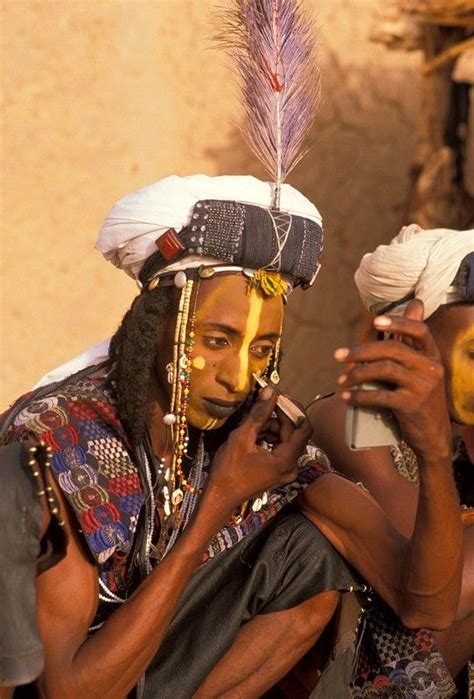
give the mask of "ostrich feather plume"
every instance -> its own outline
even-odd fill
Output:
[[[229,6],[220,10],[220,31],[216,38],[217,43],[230,55],[238,75],[244,109],[244,134],[251,149],[266,169],[275,183],[274,207],[278,209],[281,184],[306,152],[303,148],[304,137],[313,121],[320,92],[320,81],[314,22],[303,9],[300,0],[230,0]]]

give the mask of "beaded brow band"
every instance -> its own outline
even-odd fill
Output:
[[[157,251],[147,259],[140,273],[140,282],[145,285],[161,270],[184,259],[190,254],[216,259],[219,263],[239,266],[243,268],[258,269],[290,275],[296,282],[304,287],[310,286],[314,280],[323,246],[323,235],[321,227],[313,220],[289,213],[234,201],[214,200],[202,200],[195,203],[190,223],[179,231],[171,228],[160,235],[156,241]]]

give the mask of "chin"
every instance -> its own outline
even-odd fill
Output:
[[[459,412],[455,412],[451,414],[451,421],[458,425],[463,426],[467,426],[471,427],[474,426],[474,412],[471,410],[465,410],[465,411],[461,409]]]
[[[197,415],[190,412],[188,415],[188,424],[196,429],[204,431],[210,431],[218,429],[224,425],[228,418],[217,418],[209,415],[201,414]]]

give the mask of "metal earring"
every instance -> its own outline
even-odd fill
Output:
[[[280,348],[281,340],[279,339],[275,342],[275,346],[272,354],[272,358],[273,368],[270,375],[270,381],[274,384],[279,384],[280,378],[278,371],[279,360],[280,352]]]

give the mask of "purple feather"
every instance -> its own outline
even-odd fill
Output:
[[[317,58],[314,22],[304,12],[298,0],[231,0],[231,7],[220,12],[222,23],[221,30],[216,39],[232,58],[238,74],[245,113],[245,135],[251,148],[275,182],[274,207],[279,208],[280,191],[282,182],[307,151],[302,150],[304,138],[313,121],[320,90],[319,64]]]

